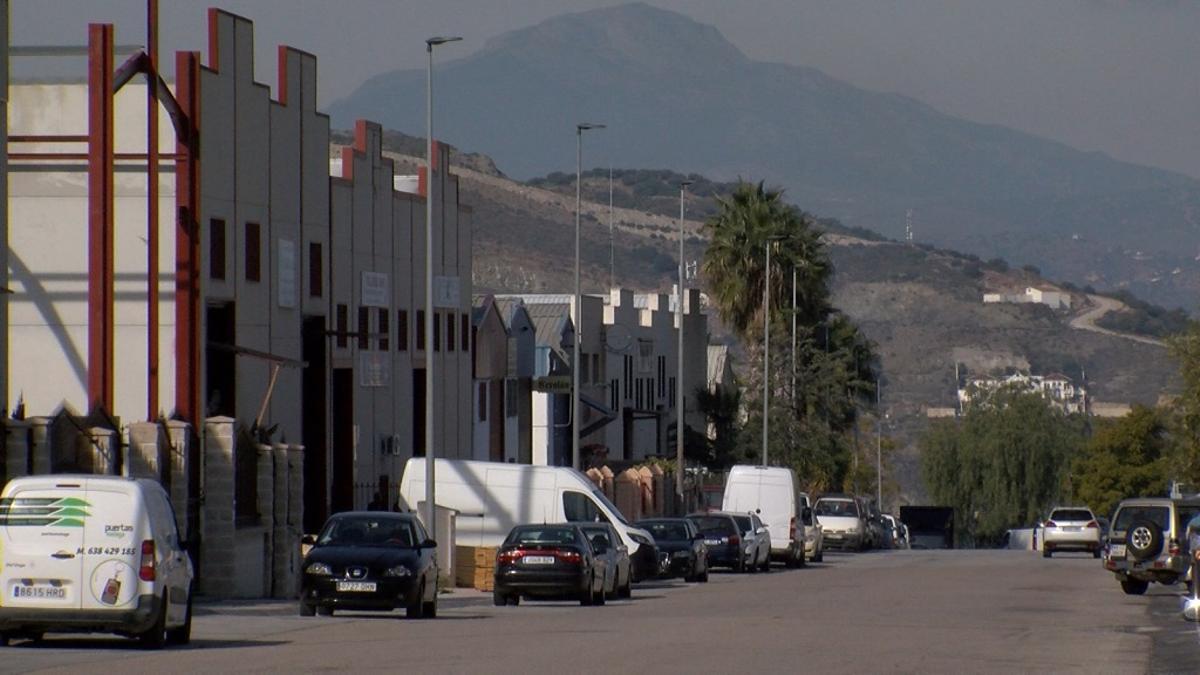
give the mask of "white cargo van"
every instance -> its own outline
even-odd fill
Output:
[[[45,632],[106,632],[135,637],[148,648],[187,643],[190,637],[193,566],[179,539],[174,514],[165,491],[154,481],[90,475],[48,475],[12,479],[0,494],[0,645],[19,638],[39,640]]]
[[[658,553],[651,534],[628,523],[620,512],[586,476],[572,468],[465,460],[435,459],[436,504],[457,511],[455,545],[498,547],[517,524],[580,522],[609,522],[614,526],[630,556],[635,581],[655,576],[659,569]],[[413,458],[407,462],[400,486],[401,496],[407,508],[416,510],[425,498],[425,459]]]
[[[789,567],[805,565],[805,533],[803,519],[803,510],[798,483],[793,471],[787,468],[746,465],[735,465],[729,470],[722,502],[722,511],[733,513],[757,513],[770,533],[772,559],[784,561]]]

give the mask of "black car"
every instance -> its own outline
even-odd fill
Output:
[[[409,618],[434,618],[437,612],[437,580],[436,543],[430,538],[417,518],[410,514],[378,512],[348,512],[331,516],[316,539],[307,536],[304,541],[313,546],[303,561],[299,611],[302,616],[331,615],[338,609],[390,611],[403,606]]]
[[[637,526],[649,531],[653,536],[661,553],[665,553],[668,557],[667,575],[683,577],[686,582],[708,582],[707,549],[704,536],[693,521],[686,518],[661,518],[638,521]]]
[[[739,527],[734,515],[718,512],[694,514],[687,516],[704,536],[707,550],[707,567],[727,567],[741,573],[754,565],[747,565],[746,555],[743,549],[744,545]]]
[[[512,530],[497,553],[494,580],[494,602],[496,606],[517,605],[522,597],[544,599],[578,599],[581,605],[605,605],[605,583],[607,572],[602,556],[607,553],[606,547],[588,539],[577,524],[555,524],[551,525],[519,525]]]
[[[607,597],[627,598],[631,597],[632,574],[632,563],[627,548],[622,542],[619,535],[610,523],[577,523],[590,542],[596,542],[596,537],[601,537],[606,553],[599,555],[605,559],[609,578],[606,584]]]

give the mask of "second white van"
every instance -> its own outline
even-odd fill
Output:
[[[630,555],[634,581],[658,575],[660,565],[657,549],[651,534],[630,524],[611,501],[583,474],[572,468],[464,460],[435,459],[436,505],[457,510],[455,545],[498,547],[515,525],[574,522],[607,522],[612,524]],[[406,507],[415,511],[425,499],[425,458],[412,458],[407,462],[400,486],[400,493]]]
[[[731,468],[727,478],[722,504],[722,511],[734,513],[757,513],[770,533],[772,559],[782,561],[790,567],[804,566],[805,562],[805,534],[801,493],[794,473],[790,468],[747,465],[736,465]]]

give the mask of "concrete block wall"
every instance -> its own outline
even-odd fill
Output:
[[[261,534],[256,535],[261,538],[263,546],[259,566],[262,571],[262,584],[256,597],[271,597],[273,593],[274,566],[271,562],[274,557],[274,550],[276,486],[274,464],[274,449],[272,445],[260,444],[256,446],[257,452],[257,511],[260,517]],[[242,531],[237,535],[242,537]]]
[[[235,419],[228,417],[216,417],[205,420],[204,458],[205,462],[203,491],[204,499],[201,515],[202,532],[200,590],[205,595],[225,596],[233,588],[236,577],[235,559],[238,553],[236,546],[234,510],[234,451],[236,442]]]
[[[192,483],[189,479],[189,471],[194,453],[198,452],[197,439],[190,424],[184,421],[172,420],[166,423],[165,439],[168,444],[170,483],[170,497],[180,530],[183,536],[190,537],[199,531],[200,524],[192,521],[192,512],[189,506],[199,496],[192,494]]]
[[[161,463],[162,445],[160,435],[160,425],[152,422],[136,422],[127,426],[127,439],[123,448],[122,475],[134,478],[147,478],[158,479]]]
[[[23,420],[5,420],[4,426],[5,440],[5,455],[4,459],[5,475],[5,481],[30,474],[30,424]]]
[[[116,475],[118,471],[120,446],[119,431],[103,427],[92,427],[87,430],[86,434],[80,434],[80,443],[84,450],[84,456],[90,458],[90,463],[93,473],[104,475]]]
[[[45,417],[29,417],[30,429],[31,457],[32,464],[31,471],[34,475],[52,474],[51,463],[50,435],[49,430],[51,418]]]

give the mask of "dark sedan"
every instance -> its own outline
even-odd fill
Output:
[[[637,526],[649,531],[653,536],[661,553],[665,553],[669,562],[666,575],[682,577],[688,582],[708,582],[707,549],[704,536],[699,530],[693,521],[683,518],[662,518],[639,521]]]
[[[494,580],[494,605],[517,605],[522,597],[544,599],[578,599],[581,605],[605,605],[605,581],[608,573],[602,556],[608,552],[603,545],[590,541],[578,525],[570,524],[552,525],[520,525],[513,529],[497,552]]]
[[[411,514],[371,512],[347,512],[331,517],[315,540],[307,536],[305,542],[313,545],[303,562],[299,611],[302,616],[332,615],[336,609],[390,611],[404,606],[408,618],[434,618],[437,612],[437,582],[436,543],[429,538],[421,523]]]

